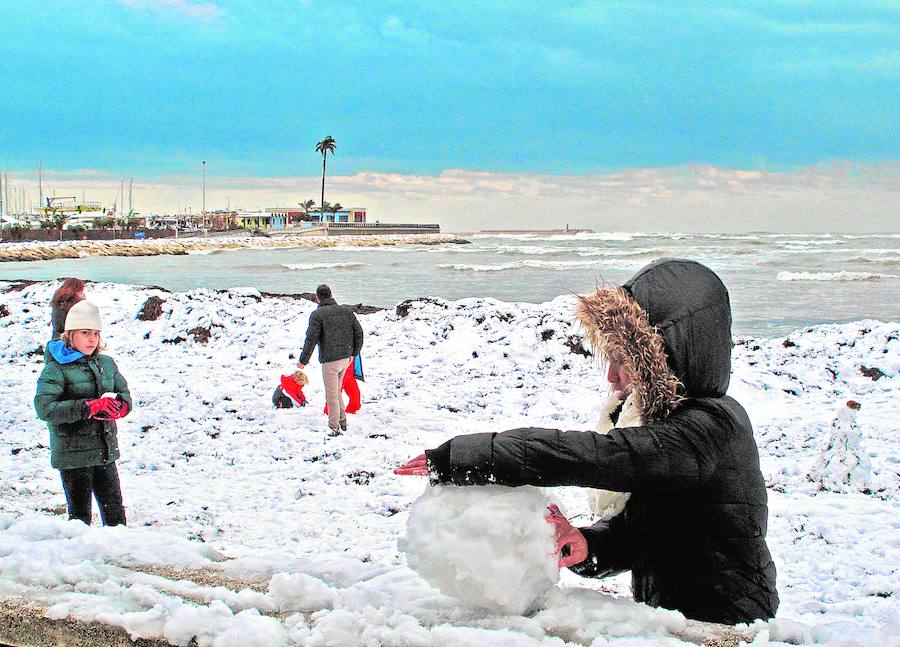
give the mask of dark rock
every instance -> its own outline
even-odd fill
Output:
[[[263,297],[270,298],[288,299],[295,300],[305,300],[314,302],[316,301],[316,297],[315,293],[310,293],[306,292],[300,293],[274,293],[261,291],[260,293]]]
[[[424,297],[422,298],[406,300],[396,306],[395,311],[396,316],[403,318],[407,316],[412,305],[416,303],[430,304],[435,305],[444,309],[447,309],[447,305],[444,303],[435,299]]]
[[[165,301],[159,297],[154,295],[148,298],[137,315],[137,319],[141,321],[157,321],[163,312],[162,305]]]
[[[2,318],[6,317],[10,315],[10,312],[8,308],[5,304],[0,304],[0,318]]]
[[[211,337],[211,333],[209,328],[198,326],[188,331],[188,334],[194,337],[195,342],[206,344]]]
[[[566,339],[565,344],[569,349],[571,353],[581,355],[587,357],[592,357],[592,352],[584,347],[581,340],[578,336],[572,335]]]
[[[798,345],[789,339],[785,339],[781,345],[785,348],[795,347]]]
[[[1,291],[6,292],[19,292],[30,286],[35,284],[40,283],[40,281],[34,280],[14,280],[9,282],[11,284],[7,286]]]
[[[360,470],[349,473],[345,477],[350,481],[359,485],[367,485],[375,475],[374,473],[366,470]]]
[[[555,336],[555,331],[551,329],[546,329],[541,332],[541,337],[542,341],[547,341]]]
[[[860,366],[860,373],[864,376],[876,381],[881,378],[887,375],[882,371],[876,367],[870,367]]]
[[[383,308],[361,304],[349,305],[351,304],[347,304],[355,314],[371,314],[385,309]]]

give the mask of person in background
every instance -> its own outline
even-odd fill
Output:
[[[344,402],[340,392],[345,373],[353,364],[353,359],[361,350],[363,343],[363,330],[351,308],[347,306],[337,304],[328,285],[322,284],[316,289],[316,300],[319,305],[310,316],[304,344],[297,366],[301,371],[310,360],[313,351],[318,344],[327,405],[329,406],[328,419],[329,434],[336,436],[347,429],[347,422]]]
[[[282,375],[280,379],[280,385],[276,388],[272,398],[275,408],[291,408],[295,406],[304,407],[307,403],[307,399],[303,393],[303,387],[307,385],[309,381],[305,373],[299,370],[289,375]]]
[[[95,304],[83,300],[76,303],[68,310],[61,339],[67,352],[55,353],[51,350],[38,380],[34,404],[37,416],[47,422],[50,433],[51,466],[59,470],[65,494],[69,519],[79,519],[90,526],[92,514],[92,496],[96,497],[103,525],[118,525],[127,523],[116,464],[119,455],[116,420],[125,416],[132,410],[132,401],[126,380],[111,357],[100,353],[102,347],[100,310]]]
[[[585,528],[574,528],[554,505],[547,518],[555,528],[561,565],[583,576],[604,577],[631,570],[634,600],[654,606],[675,609],[696,620],[733,624],[774,617],[779,604],[775,567],[766,543],[767,495],[750,420],[741,405],[727,394],[731,364],[731,313],[728,292],[718,276],[700,263],[682,259],[661,259],[646,266],[621,287],[609,286],[580,299],[578,316],[587,331],[586,339],[608,362],[607,380],[622,402],[637,408],[637,426],[605,426],[604,433],[533,428],[458,436],[395,469],[398,474],[428,475],[433,483],[556,486],[580,486],[630,495],[610,504],[611,516]]]
[[[64,331],[66,316],[71,306],[80,301],[84,300],[84,292],[85,284],[83,280],[76,278],[66,278],[60,286],[55,292],[51,300],[51,317],[52,335],[51,339],[58,339]]]

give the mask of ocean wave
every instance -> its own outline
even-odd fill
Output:
[[[632,233],[617,232],[571,233],[561,231],[557,233],[540,232],[530,233],[523,232],[497,233],[479,233],[471,235],[472,239],[495,238],[518,239],[528,241],[553,241],[558,242],[562,240],[601,240],[627,242],[636,237],[652,237],[656,236],[671,237],[670,235],[664,234]]]
[[[788,247],[795,246],[799,247],[814,246],[837,245],[843,244],[845,241],[828,237],[830,238],[804,239],[800,239],[794,238],[786,240],[782,240],[774,241],[776,245]]]
[[[845,271],[837,272],[797,272],[781,271],[776,277],[778,281],[875,281],[883,279],[900,279],[900,275],[878,273],[858,272]]]
[[[545,247],[532,245],[510,246],[501,245],[495,248],[495,251],[500,254],[542,255],[556,254],[561,253],[570,253],[573,248],[565,247],[557,247],[549,246]]]
[[[367,265],[366,263],[358,262],[335,262],[333,263],[310,263],[288,264],[282,264],[282,267],[293,270],[304,270],[327,269],[341,269],[359,267]]]
[[[485,272],[494,272],[514,270],[525,268],[563,270],[570,270],[576,268],[586,268],[595,267],[604,263],[597,261],[548,261],[527,260],[496,264],[439,264],[438,268],[462,271]]]
[[[667,252],[658,249],[646,248],[630,250],[586,248],[578,248],[573,250],[578,256],[585,257],[590,257],[594,256],[607,257],[655,256],[664,256]]]

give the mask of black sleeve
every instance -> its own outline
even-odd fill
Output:
[[[602,521],[590,527],[580,529],[588,542],[588,556],[583,562],[569,567],[573,572],[586,577],[606,577],[631,569],[633,562],[633,555],[631,549],[632,543],[623,515],[619,514],[608,521]]]
[[[665,420],[642,427],[614,429],[606,436],[592,431],[565,431],[541,428],[522,428],[499,433],[482,433],[455,437],[439,449],[440,458],[429,456],[433,480],[440,482],[450,482],[458,485],[483,484],[554,486],[578,486],[630,492],[655,489],[694,488],[706,481],[715,471],[720,456],[729,439],[723,425],[708,410],[696,409],[677,412]]]
[[[299,362],[305,365],[309,363],[313,351],[320,337],[321,331],[321,323],[316,311],[314,311],[310,317],[304,345],[299,360]]]

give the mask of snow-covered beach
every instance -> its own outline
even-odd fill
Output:
[[[489,613],[440,594],[409,568],[397,542],[405,532],[408,511],[427,486],[421,479],[394,476],[393,467],[455,434],[530,426],[591,429],[607,388],[597,361],[580,353],[571,296],[536,305],[479,299],[421,301],[359,317],[366,332],[363,407],[342,437],[326,437],[321,376],[311,366],[310,407],[275,411],[269,399],[280,374],[292,368],[313,303],[287,298],[262,297],[254,290],[170,292],[117,284],[91,284],[88,295],[103,308],[107,349],[129,381],[137,409],[120,424],[120,473],[130,526],[104,529],[67,521],[58,473],[49,466],[46,426],[33,415],[32,396],[49,330],[49,301],[57,281],[22,286],[0,281],[0,356],[7,368],[0,379],[0,417],[4,430],[0,452],[0,597],[39,608],[49,618],[72,617],[123,628],[133,637],[203,645],[449,645],[680,644],[696,635],[680,613],[653,609],[630,602],[627,577],[588,581],[565,571],[539,609],[523,617]],[[737,337],[730,393],[745,405],[753,421],[769,495],[769,544],[776,562],[781,605],[777,619],[748,628],[754,644],[900,644],[900,605],[897,600],[900,483],[897,433],[900,429],[900,322],[867,321],[806,327],[780,339]],[[552,493],[579,526],[590,521],[582,491],[561,489]],[[139,322],[135,316],[150,296],[164,299],[162,317]],[[180,583],[171,574],[180,570],[207,575]],[[847,409],[848,399],[862,404],[858,411]],[[190,332],[210,330],[209,340]]]
[[[448,234],[398,234],[384,235],[344,236],[340,237],[287,235],[272,238],[251,236],[139,240],[127,239],[95,241],[65,241],[6,243],[0,247],[0,262],[35,261],[65,258],[80,258],[90,256],[146,256],[198,254],[230,249],[253,249],[326,248],[351,245],[355,247],[374,247],[398,245],[432,245],[448,243],[464,243],[464,239]]]

